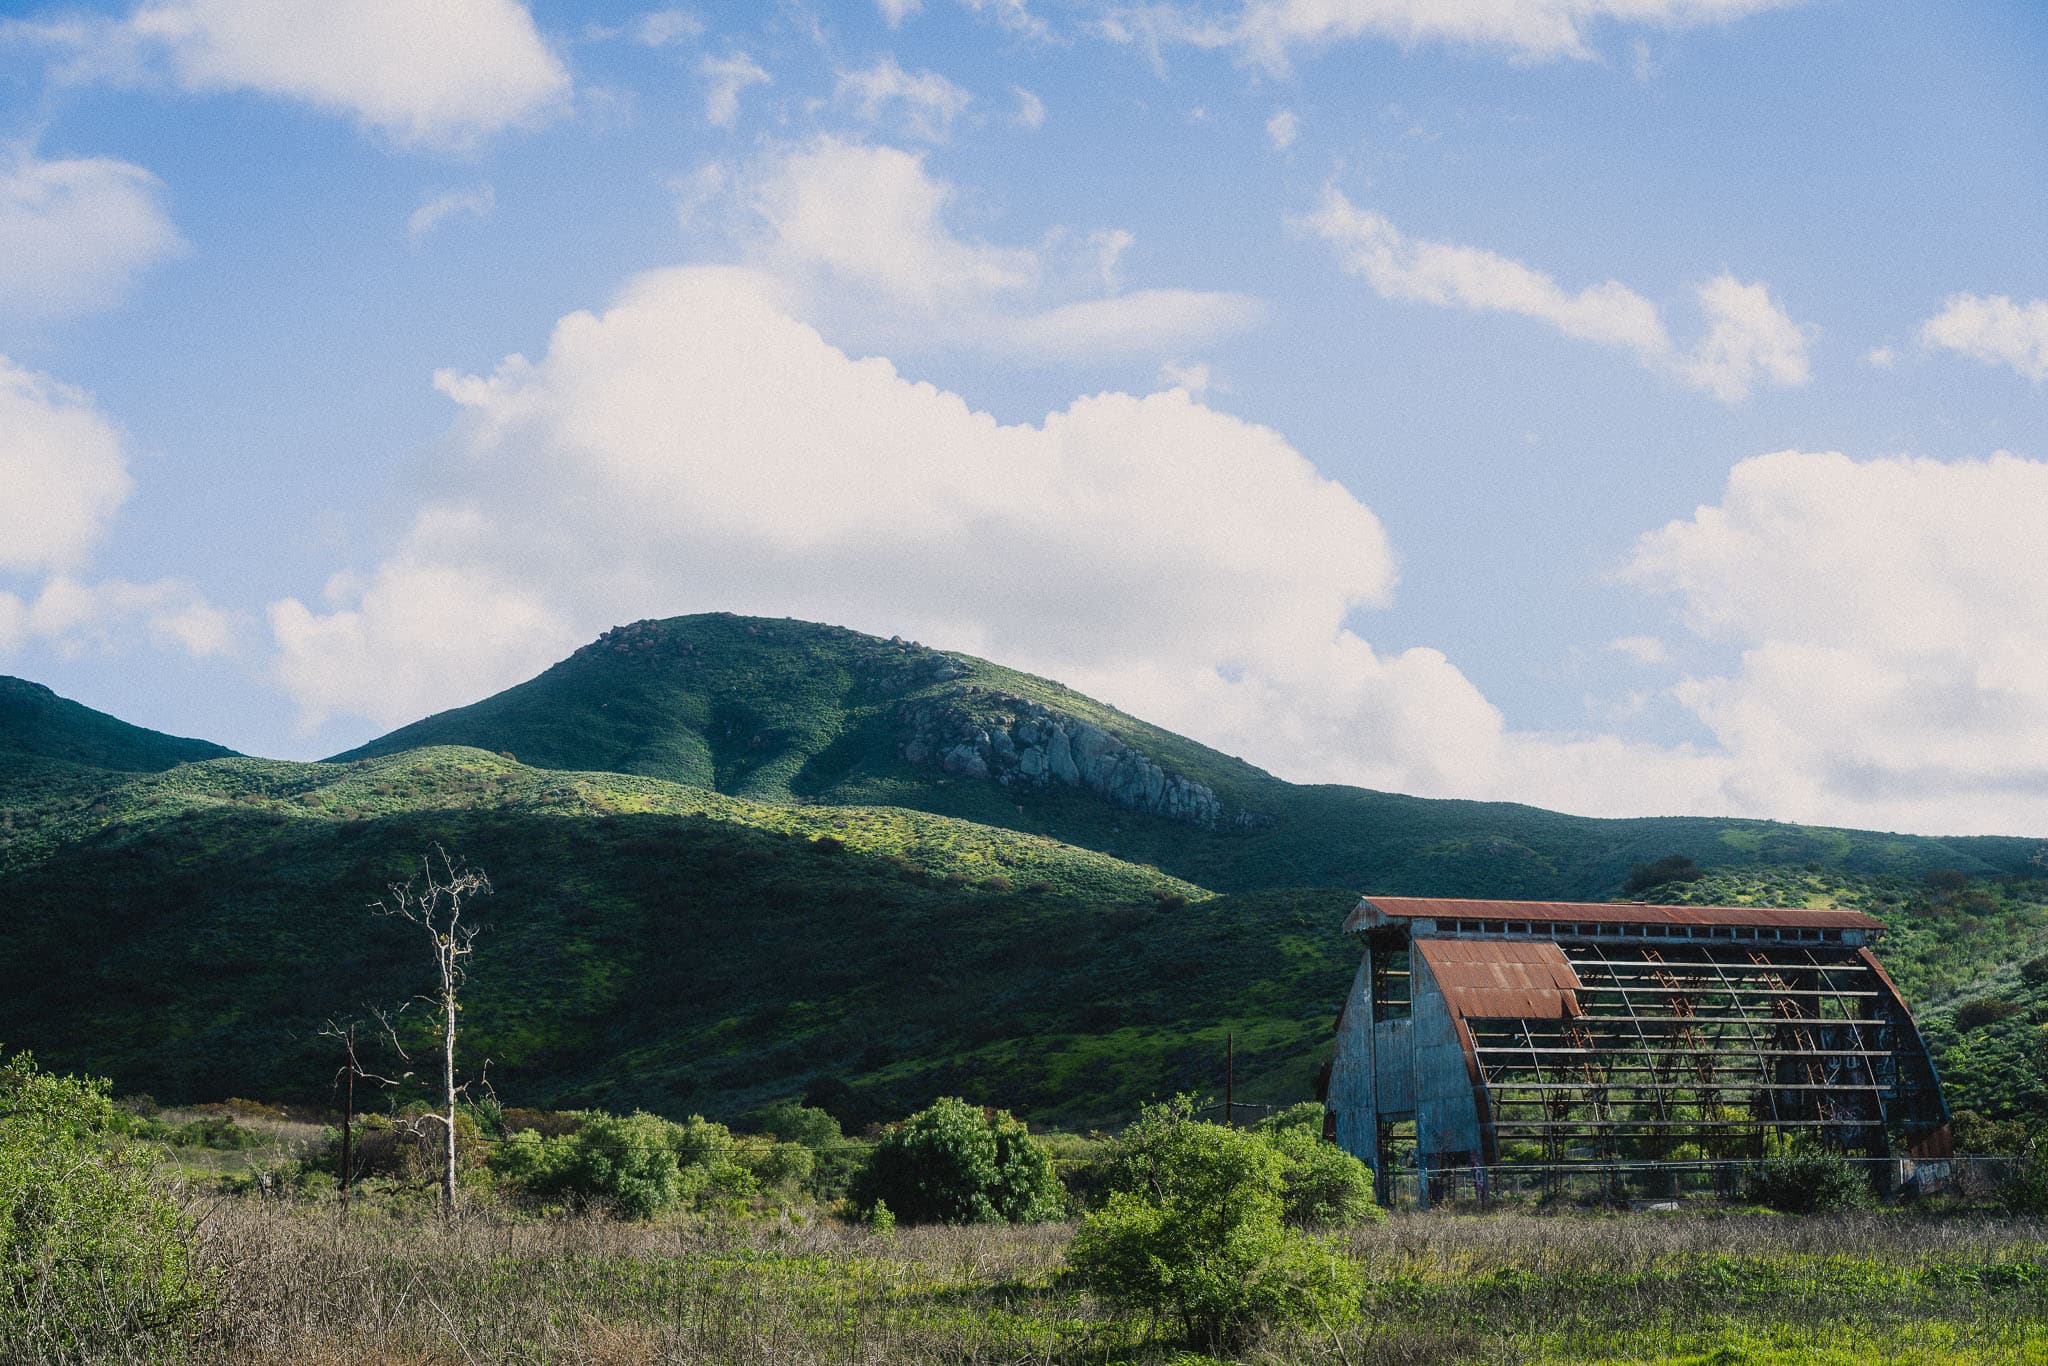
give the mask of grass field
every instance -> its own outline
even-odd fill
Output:
[[[345,1227],[326,1206],[225,1198],[206,1209],[202,1258],[221,1283],[217,1305],[175,1354],[189,1361],[640,1363],[1190,1363],[1204,1359],[1130,1321],[1117,1322],[1060,1275],[1068,1226],[903,1229],[887,1238],[826,1218],[695,1219],[664,1226],[625,1225],[586,1217],[539,1221],[478,1212],[449,1225],[391,1209],[362,1211]],[[1372,1285],[1358,1325],[1262,1338],[1233,1359],[1259,1363],[1787,1363],[1840,1366],[2048,1362],[2048,1225],[1969,1216],[1866,1215],[1800,1219],[1761,1215],[1491,1216],[1408,1214],[1356,1231],[1347,1245]]]

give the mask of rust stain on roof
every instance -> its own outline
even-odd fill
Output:
[[[1345,923],[1346,932],[1361,927],[1375,910],[1382,916],[1405,919],[1518,921],[1552,923],[1631,924],[1658,923],[1703,926],[1757,926],[1824,929],[1882,929],[1882,922],[1861,912],[1836,909],[1780,908],[1749,906],[1694,906],[1623,903],[1589,903],[1366,896]]]
[[[1546,941],[1489,941],[1424,938],[1415,941],[1415,947],[1427,964],[1455,1018],[1565,1019],[1582,1014],[1577,995],[1581,982],[1558,944]]]

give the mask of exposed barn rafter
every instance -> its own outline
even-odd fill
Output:
[[[1341,1018],[1327,1099],[1338,1142],[1378,1168],[1399,1131],[1422,1165],[1647,1161],[1751,1156],[1770,1132],[1804,1132],[1845,1150],[1936,1156],[1948,1151],[1947,1113],[1936,1075],[1909,1010],[1872,952],[1882,923],[1860,913],[1836,910],[1515,902],[1367,896],[1345,924],[1366,950]]]

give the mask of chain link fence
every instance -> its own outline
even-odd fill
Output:
[[[1648,1163],[1523,1164],[1422,1169],[1411,1167],[1389,1169],[1382,1177],[1381,1194],[1390,1209],[1459,1208],[1472,1210],[1588,1206],[1639,1209],[1675,1208],[1706,1203],[1744,1203],[1760,1163],[1751,1160]],[[1993,1203],[2017,1173],[2020,1159],[2000,1156],[1962,1156],[1944,1159],[1880,1158],[1850,1159],[1881,1197],[1901,1201],[1940,1198],[1966,1204]]]

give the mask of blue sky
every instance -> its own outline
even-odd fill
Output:
[[[1205,6],[1057,0],[869,0],[680,8],[446,0],[435,7],[153,0],[138,6],[11,6],[0,50],[0,668],[143,723],[265,754],[311,758],[527,677],[616,621],[717,608],[818,618],[976,652],[1054,676],[1294,778],[1620,813],[1717,812],[1935,831],[2048,831],[2048,249],[2048,19],[2038,6],[1670,0],[1218,0]]]

